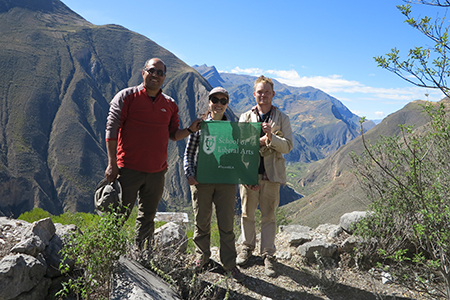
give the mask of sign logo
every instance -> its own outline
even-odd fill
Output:
[[[207,154],[211,154],[214,152],[216,145],[216,136],[205,136],[203,147],[203,151]]]

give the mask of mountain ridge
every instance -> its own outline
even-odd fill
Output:
[[[289,116],[294,135],[295,144],[292,152],[284,157],[289,162],[294,162],[298,160],[305,162],[309,162],[325,158],[340,147],[360,134],[359,125],[360,117],[354,114],[337,99],[314,87],[294,87],[281,83],[273,78],[275,95],[273,103]],[[220,72],[213,66],[203,65],[192,66],[213,86],[221,86],[227,89],[230,94],[230,106],[235,112],[240,113],[248,110],[255,105],[253,94],[253,86],[256,76]],[[372,128],[376,125],[368,121],[365,125],[365,130]]]
[[[279,208],[286,213],[291,221],[313,227],[323,223],[339,223],[339,219],[342,214],[348,212],[367,209],[369,204],[366,196],[360,187],[355,176],[352,172],[350,153],[361,155],[364,150],[361,135],[342,147],[325,159],[309,164],[303,176],[296,181],[297,190],[306,197]],[[400,110],[389,115],[377,126],[365,133],[365,139],[367,143],[372,144],[381,136],[397,136],[401,133],[399,125],[412,126],[417,130],[429,123],[429,117],[423,109],[423,105],[427,101],[417,100],[409,103]],[[307,189],[309,193],[302,193]],[[450,102],[445,99],[441,101]]]
[[[120,89],[141,83],[142,66],[149,57],[161,57],[168,67],[167,77],[163,89],[169,91],[180,107],[189,107],[189,110],[180,110],[180,126],[186,127],[205,106],[199,99],[204,99],[211,88],[208,82],[194,70],[168,51],[147,38],[117,25],[96,26],[86,21],[58,0],[46,1],[2,1],[0,17],[0,40],[2,47],[0,54],[0,87],[3,91],[0,100],[0,200],[0,213],[6,216],[15,216],[34,207],[40,207],[55,215],[67,210],[86,212],[93,211],[93,189],[102,178],[107,163],[104,138],[106,119],[110,100]],[[168,185],[166,194],[187,204],[190,194],[186,188],[182,189]],[[184,147],[185,141],[170,143],[169,152],[178,158]],[[174,162],[167,174],[182,173],[182,165]],[[162,208],[172,205],[172,198],[166,198],[161,204]],[[186,92],[175,87],[183,84]],[[228,115],[235,115],[229,110]]]
[[[98,26],[88,22],[58,0],[33,1],[29,0],[0,0],[1,11],[0,16],[0,43],[2,47],[0,53],[0,117],[0,215],[14,217],[37,206],[55,215],[67,211],[94,212],[93,197],[95,185],[104,177],[107,161],[105,141],[105,127],[110,101],[119,90],[142,83],[141,73],[145,61],[152,57],[161,57],[168,69],[163,91],[174,99],[179,108],[180,127],[184,128],[207,109],[207,96],[212,87],[200,74],[170,52],[144,36],[114,24]],[[158,207],[159,211],[190,211],[190,191],[183,169],[182,161],[186,140],[175,142],[169,140],[168,153],[168,168],[163,198]],[[283,190],[285,203],[302,197],[288,187]],[[230,120],[237,121],[237,117],[231,109],[227,109],[226,114]]]

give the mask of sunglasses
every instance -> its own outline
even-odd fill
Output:
[[[210,101],[214,104],[216,104],[220,101],[221,104],[224,105],[228,104],[228,99],[226,98],[220,98],[220,99],[216,97],[212,96],[214,97],[211,97]]]
[[[150,69],[146,69],[145,71],[150,74],[155,74],[155,72],[157,76],[161,77],[165,75],[166,74],[163,70],[159,69],[151,68]]]

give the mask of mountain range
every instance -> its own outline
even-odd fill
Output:
[[[326,157],[351,140],[360,135],[359,121],[360,117],[354,114],[337,99],[314,87],[292,87],[273,79],[275,94],[273,103],[289,116],[294,135],[295,145],[293,150],[285,157],[288,162],[312,162]],[[196,65],[192,66],[213,86],[222,86],[230,92],[230,106],[237,115],[250,109],[256,104],[253,95],[253,86],[257,77],[230,73],[218,72],[214,66]],[[366,121],[363,129],[368,130],[374,127],[375,123],[371,121]]]
[[[180,109],[180,125],[185,128],[207,104],[197,99],[203,99],[211,88],[204,78],[174,55],[148,38],[117,25],[96,26],[88,22],[58,0],[0,0],[0,89],[0,210],[3,215],[17,217],[20,213],[39,206],[55,215],[67,210],[87,212],[93,211],[93,189],[102,178],[107,163],[104,138],[106,117],[109,109],[109,102],[120,89],[141,83],[141,70],[146,60],[152,57],[161,57],[168,66],[168,70],[164,90],[176,100]],[[183,154],[185,143],[181,142],[169,144],[169,170],[167,176],[168,188],[165,192],[166,202],[162,202],[162,209],[181,199],[186,203],[189,196],[189,189],[183,180],[182,161],[178,158]]]
[[[361,188],[353,171],[354,167],[351,160],[350,153],[357,155],[363,155],[364,147],[361,135],[354,139],[323,160],[314,162],[305,166],[301,172],[292,174],[297,176],[291,177],[297,191],[305,195],[305,197],[281,207],[292,222],[314,227],[325,223],[338,224],[340,217],[345,213],[360,210],[366,210],[370,204],[367,197]],[[429,115],[424,110],[425,101],[417,100],[407,104],[404,108],[386,117],[382,122],[372,129],[366,132],[364,137],[367,144],[374,144],[382,136],[394,137],[399,135],[401,130],[399,125],[413,126],[414,130],[422,130],[430,121]],[[440,101],[450,105],[450,99],[444,99]],[[433,103],[436,107],[440,103]]]
[[[213,66],[199,65],[191,67],[150,39],[118,25],[97,26],[87,21],[58,0],[0,0],[0,215],[15,217],[37,206],[57,215],[65,211],[94,212],[93,195],[96,184],[103,178],[107,162],[105,143],[105,125],[111,99],[121,89],[141,83],[142,68],[146,60],[152,57],[160,57],[168,67],[163,91],[174,99],[179,108],[181,128],[185,127],[202,112],[206,110],[208,93],[213,87],[222,86],[229,91],[231,102],[226,114],[232,120],[237,121],[239,114],[254,106],[253,83],[256,77],[218,72]],[[333,184],[346,177],[346,153],[357,146],[360,138],[359,117],[350,112],[339,100],[313,87],[291,87],[274,80],[276,95],[273,103],[290,117],[294,135],[294,150],[285,156],[291,171],[289,184],[281,190],[281,203],[294,220],[309,215],[308,223],[318,219],[321,210],[332,216],[339,215],[353,205],[336,207],[337,212],[322,209],[336,194],[321,194],[322,188],[338,189]],[[170,211],[177,210],[190,211],[190,192],[181,164],[186,141],[169,142],[168,170],[164,194],[159,209]],[[365,123],[364,128],[368,136],[389,132],[403,120],[390,116],[377,126],[372,122]],[[405,107],[401,114],[411,123],[420,115],[416,111]],[[292,171],[300,165],[305,172]],[[339,206],[341,202],[336,201],[330,207]],[[354,193],[347,190],[343,195]]]

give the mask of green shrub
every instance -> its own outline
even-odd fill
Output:
[[[33,208],[31,211],[25,212],[21,214],[18,218],[19,219],[27,222],[32,223],[36,221],[50,217],[50,213],[40,208]]]
[[[414,130],[410,127],[401,126],[402,132],[401,137],[381,137],[375,145],[369,146],[362,135],[366,151],[360,156],[352,155],[356,175],[371,202],[370,209],[372,213],[356,225],[356,234],[363,236],[368,241],[377,241],[373,243],[364,243],[359,250],[361,257],[371,257],[368,260],[383,268],[389,268],[389,272],[402,284],[436,297],[450,297],[450,229],[450,174],[449,170],[450,160],[450,120],[442,103],[437,109],[430,104],[424,107],[431,119],[429,126]]]
[[[59,268],[67,274],[75,274],[70,277],[67,282],[63,283],[63,289],[59,292],[58,296],[64,296],[72,292],[78,295],[83,299],[108,299],[109,294],[112,271],[120,257],[126,253],[131,243],[130,236],[130,231],[126,229],[124,225],[125,217],[114,213],[105,213],[101,217],[92,215],[92,219],[88,214],[76,214],[73,220],[80,222],[85,222],[82,230],[75,233],[68,239],[62,251],[64,257],[64,261]],[[75,264],[74,270],[70,268],[68,262],[72,260]],[[66,215],[66,220],[71,218]]]

